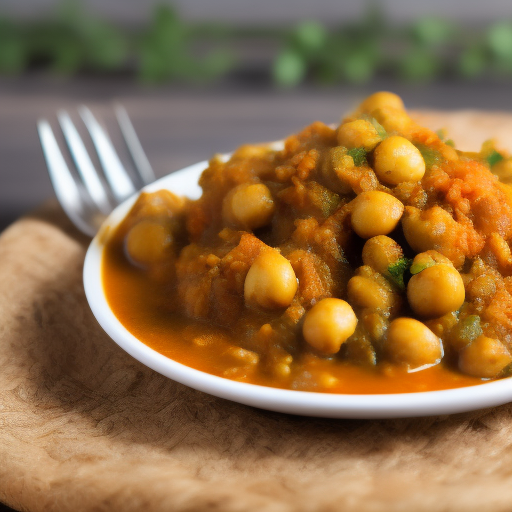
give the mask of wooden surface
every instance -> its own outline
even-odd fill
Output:
[[[305,512],[316,510],[358,512],[370,511],[509,512],[512,499],[512,405],[451,416],[381,421],[333,420],[297,417],[254,409],[194,391],[149,370],[119,349],[98,326],[86,303],[81,280],[82,263],[87,241],[76,232],[53,202],[40,211],[16,222],[0,236],[0,499],[19,510],[38,511],[234,511]],[[469,113],[440,118],[436,113],[424,117],[430,124],[451,126],[453,135],[460,142],[499,126],[501,134],[512,141],[512,117]]]

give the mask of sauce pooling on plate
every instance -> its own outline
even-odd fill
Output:
[[[486,142],[479,153],[461,153],[439,135],[418,125],[409,117],[399,96],[383,92],[370,96],[335,129],[317,122],[285,140],[283,150],[264,146],[242,146],[227,161],[215,156],[199,180],[204,194],[197,201],[184,200],[165,190],[151,194],[143,193],[106,245],[103,262],[103,283],[110,306],[123,325],[142,342],[174,360],[206,372],[235,380],[282,388],[339,393],[402,393],[463,387],[508,375],[512,360],[512,256],[509,243],[512,238],[512,188],[506,182],[512,178],[512,159]]]

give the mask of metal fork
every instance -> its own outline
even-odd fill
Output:
[[[114,109],[121,132],[134,164],[137,185],[131,178],[122,163],[107,133],[87,107],[81,106],[78,111],[95,147],[106,181],[98,173],[77,130],[68,113],[63,110],[58,112],[57,117],[69,150],[78,172],[74,174],[69,168],[61,151],[49,122],[45,119],[39,120],[37,124],[38,132],[51,181],[58,200],[70,219],[78,229],[87,235],[94,236],[105,217],[120,203],[139,189],[155,180],[154,173],[134,129],[126,110],[117,104]]]

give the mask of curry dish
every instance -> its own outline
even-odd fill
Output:
[[[204,194],[196,201],[181,198],[166,190],[142,194],[105,246],[102,278],[109,305],[126,328],[147,345],[181,363],[229,379],[289,389],[341,393],[391,393],[444,389],[472,385],[509,375],[512,364],[512,185],[512,158],[487,141],[478,153],[459,152],[443,133],[423,128],[410,118],[399,97],[386,91],[370,96],[336,128],[316,122],[286,139],[282,150],[266,145],[242,145],[227,161],[215,155],[199,180]]]

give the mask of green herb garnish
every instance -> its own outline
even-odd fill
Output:
[[[451,139],[446,139],[445,141],[446,135],[446,130],[444,129],[440,129],[435,132],[441,141],[444,141],[445,144],[452,147],[455,147],[455,144],[453,140]]]
[[[423,261],[415,263],[412,264],[409,269],[411,275],[414,275],[419,273],[429,267],[433,266],[437,264],[435,260],[432,259],[428,261]]]
[[[381,140],[385,139],[388,135],[386,130],[385,129],[375,118],[371,117],[369,119],[370,123],[374,126]]]
[[[358,147],[360,148],[355,148],[347,150],[347,154],[352,157],[353,160],[355,165],[359,167],[367,163],[367,151],[362,147]]]
[[[490,167],[494,166],[495,164],[504,159],[503,155],[500,154],[500,153],[495,150],[494,150],[485,158],[488,163]]]
[[[405,284],[404,275],[410,268],[412,263],[412,259],[406,258],[400,258],[395,262],[388,267],[388,278],[403,291],[405,288]]]
[[[423,157],[427,169],[429,169],[435,165],[441,164],[442,160],[441,154],[436,150],[423,144],[416,144],[417,149],[418,149]]]

